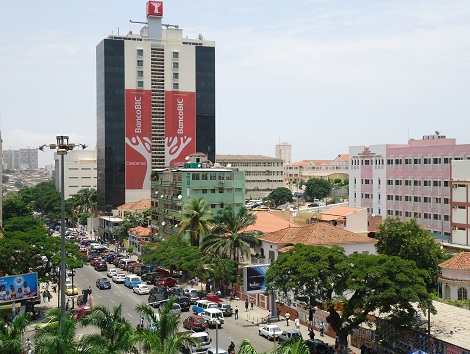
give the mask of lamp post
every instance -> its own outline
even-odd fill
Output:
[[[39,147],[39,150],[43,151],[46,147],[52,150],[55,150],[60,157],[60,184],[61,206],[61,249],[60,253],[61,257],[60,266],[60,289],[59,287],[60,295],[60,326],[65,327],[66,301],[65,285],[66,279],[66,261],[65,238],[65,210],[64,165],[64,156],[70,151],[79,145],[83,150],[88,146],[84,144],[73,144],[69,143],[69,136],[56,136],[56,144],[44,144]]]

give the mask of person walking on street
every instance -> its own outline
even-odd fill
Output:
[[[320,335],[323,336],[324,336],[324,329],[325,327],[323,321],[321,321],[319,327],[320,331]]]
[[[290,314],[289,312],[286,312],[285,316],[286,320],[286,325],[289,326]]]
[[[280,319],[281,309],[278,307],[277,306],[276,312],[277,316],[277,320],[279,321]]]
[[[313,330],[313,327],[309,327],[309,331],[308,334],[310,339],[313,340],[315,338],[315,334]]]
[[[245,302],[245,311],[248,312],[249,305],[248,298]]]
[[[144,317],[141,317],[140,320],[139,325],[140,329],[143,329],[144,323]]]
[[[234,316],[236,316],[233,318],[238,319],[238,313],[239,311],[238,306],[235,306],[234,312]]]
[[[253,298],[250,300],[251,310],[253,310],[254,303],[254,299]]]
[[[298,317],[296,319],[295,317],[294,323],[297,331],[298,329],[300,332],[300,321]]]

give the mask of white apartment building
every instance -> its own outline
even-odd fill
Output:
[[[87,188],[97,190],[97,170],[96,149],[94,150],[73,150],[64,155],[64,197],[67,199],[76,194],[79,190]],[[56,188],[60,191],[61,187],[60,183],[61,167],[60,155],[54,152],[55,168],[55,176]]]
[[[245,172],[245,178],[246,198],[252,199],[265,197],[275,189],[281,187],[285,187],[284,178],[283,180],[284,163],[282,159],[259,155],[216,155],[216,163],[221,167],[236,168],[240,171]]]

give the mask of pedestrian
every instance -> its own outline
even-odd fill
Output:
[[[254,299],[253,298],[250,300],[251,310],[253,310],[254,303]]]
[[[285,317],[286,321],[286,325],[289,326],[290,314],[289,312],[286,312]]]
[[[45,289],[42,294],[43,296],[43,302],[46,303],[47,301],[47,293]]]
[[[319,327],[320,331],[320,335],[323,336],[324,336],[324,331],[325,327],[323,321],[321,321]]]
[[[298,329],[300,332],[300,321],[298,317],[296,319],[295,317],[294,323],[297,331]]]
[[[276,310],[277,315],[277,319],[280,320],[280,318],[281,310],[278,306]]]
[[[245,301],[245,311],[247,312],[249,307],[249,303],[247,298]]]
[[[140,319],[140,321],[139,325],[140,329],[143,329],[144,323],[144,319],[143,315]]]
[[[209,331],[209,323],[207,320],[205,323],[205,329],[208,334]]]
[[[315,334],[312,327],[310,325],[308,334],[310,339],[313,340],[315,338]]]
[[[235,319],[238,319],[238,315],[239,311],[238,306],[235,306],[234,315],[235,313]]]
[[[52,297],[52,295],[48,289],[46,289],[46,296],[48,300],[49,303]]]
[[[92,290],[91,286],[89,286],[88,291],[88,295],[91,295],[92,294]]]

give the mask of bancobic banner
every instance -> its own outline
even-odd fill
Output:
[[[195,92],[167,91],[165,94],[165,166],[183,166],[186,157],[196,152],[196,128],[195,105]]]
[[[140,90],[130,89],[126,91],[126,99],[125,103],[126,109],[125,130],[126,134],[125,139],[126,145],[125,150],[126,164],[125,169],[126,189],[150,189],[151,159],[152,146],[151,139],[151,92],[148,90]]]

